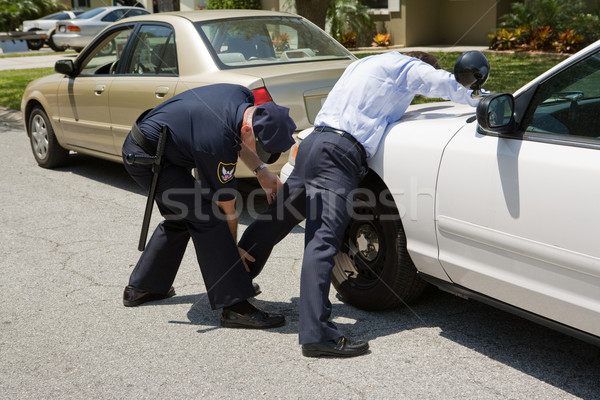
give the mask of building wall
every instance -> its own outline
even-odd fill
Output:
[[[409,46],[431,44],[435,44],[439,43],[440,37],[440,22],[439,4],[441,0],[405,0],[406,5],[404,14],[406,30],[405,36],[406,38],[404,45]],[[400,44],[395,41],[394,44]]]
[[[497,17],[497,4],[496,0],[440,0],[439,13],[439,22],[440,29],[438,39],[439,43],[462,45],[487,45],[489,42],[487,35],[495,30]]]
[[[509,10],[509,5],[513,0],[400,0],[400,12],[387,12],[387,10],[376,10],[373,16],[378,33],[390,33],[392,45],[416,46],[429,45],[488,45],[487,35],[497,27],[498,8]]]

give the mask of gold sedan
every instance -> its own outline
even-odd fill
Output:
[[[29,84],[23,96],[21,108],[35,159],[43,168],[52,168],[65,163],[71,150],[122,163],[121,152],[122,143],[138,116],[169,98],[190,88],[217,83],[233,83],[242,85],[253,91],[257,105],[270,100],[289,108],[298,130],[311,126],[326,96],[345,69],[356,58],[326,33],[302,17],[287,13],[251,10],[216,10],[151,14],[121,20],[105,29],[74,59],[58,60],[55,66],[56,74],[41,78]],[[236,173],[238,177],[253,176],[249,170],[241,168]],[[278,170],[288,158],[284,154],[272,168]]]

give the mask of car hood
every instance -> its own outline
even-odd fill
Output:
[[[372,169],[382,176],[387,165],[391,165],[404,149],[413,149],[418,148],[435,159],[439,159],[446,145],[459,130],[467,124],[471,123],[475,124],[475,107],[449,102],[436,102],[410,106],[400,120],[392,124],[387,128],[380,146],[375,154],[369,162]],[[430,165],[437,165],[433,160]]]

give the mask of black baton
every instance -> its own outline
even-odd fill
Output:
[[[138,247],[138,251],[143,251],[145,247],[155,196],[158,179],[164,161],[163,156],[167,138],[168,126],[163,126],[159,137],[155,156],[142,156],[131,154],[126,155],[126,162],[131,165],[136,163],[143,164],[152,164],[152,169],[153,173],[152,182],[149,189],[144,216]]]

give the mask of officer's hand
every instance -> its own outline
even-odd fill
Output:
[[[267,196],[267,200],[269,204],[272,202],[280,188],[283,186],[281,179],[275,174],[266,168],[264,168],[258,172],[257,177],[259,183],[265,192]]]
[[[250,272],[250,270],[247,264],[247,261],[254,262],[256,261],[254,257],[253,257],[248,253],[244,250],[242,248],[238,247],[238,249],[240,256],[241,259],[247,272]]]

